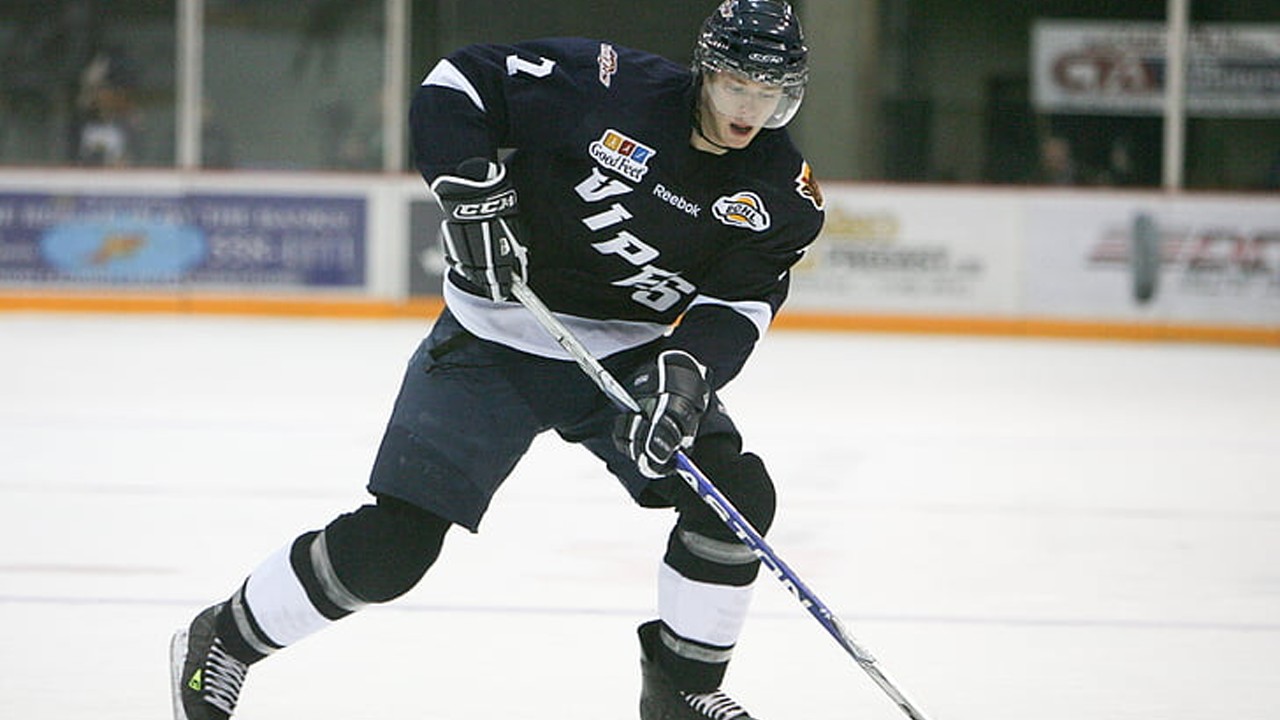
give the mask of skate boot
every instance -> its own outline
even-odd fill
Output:
[[[176,632],[172,638],[170,652],[172,693],[175,720],[227,720],[233,713],[248,666],[227,653],[215,631],[215,619],[221,605],[216,605],[201,612],[192,622],[189,628]]]
[[[655,621],[641,625],[639,631],[641,646],[642,689],[640,701],[640,720],[754,720],[740,705],[722,691],[688,692],[678,689],[656,660],[659,638],[660,624]]]

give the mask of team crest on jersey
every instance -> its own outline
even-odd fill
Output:
[[[618,172],[632,181],[640,181],[648,171],[647,161],[656,154],[656,150],[637,141],[614,129],[608,129],[601,138],[590,145],[589,152],[599,165]]]
[[[803,198],[811,202],[815,208],[820,211],[824,209],[825,203],[821,188],[814,177],[810,166],[806,161],[802,161],[801,171],[795,179],[797,193]]]
[[[607,88],[611,86],[611,80],[618,68],[618,58],[615,50],[611,44],[607,43],[601,43],[598,59],[599,75],[598,75],[600,83]]]
[[[760,197],[751,191],[740,191],[731,195],[721,197],[716,200],[712,208],[713,215],[725,225],[744,228],[759,232],[769,229],[771,225],[771,218]]]

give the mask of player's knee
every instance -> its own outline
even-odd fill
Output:
[[[338,581],[347,591],[366,602],[376,603],[387,602],[407,592],[415,586],[438,557],[450,523],[434,514],[393,498],[380,496],[377,505],[367,505],[354,512],[341,516],[328,525],[323,532],[328,559]]]
[[[763,534],[769,530],[775,517],[777,502],[774,484],[762,460],[756,454],[741,451],[741,439],[734,435],[720,435],[701,441],[694,449],[694,461],[710,480],[757,530]],[[697,497],[681,504],[682,523],[691,529],[716,538],[735,539],[733,533],[705,502]]]
[[[679,505],[680,517],[669,539],[665,562],[687,578],[711,583],[742,586],[750,584],[758,574],[759,562],[753,553],[706,503],[689,492]],[[735,438],[725,438],[709,448],[705,443],[696,449],[695,461],[750,524],[763,534],[772,525],[776,509],[776,496],[772,481],[759,457],[753,454],[740,452],[740,442]]]

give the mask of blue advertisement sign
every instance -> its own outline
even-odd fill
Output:
[[[315,287],[359,287],[365,283],[366,229],[366,199],[341,197],[192,194],[179,196],[19,194],[0,194],[0,283],[170,284]]]

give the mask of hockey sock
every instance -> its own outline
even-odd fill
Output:
[[[751,598],[758,561],[744,545],[715,540],[677,528],[672,535],[671,546],[680,548],[674,554],[670,551],[660,567],[658,580],[659,616],[662,621],[662,631],[656,659],[682,690],[699,692],[713,690],[719,686],[746,618]],[[691,578],[677,567],[692,565],[703,575],[719,576],[712,581]]]
[[[450,523],[430,513],[389,498],[380,498],[377,505],[369,505],[335,519],[323,531],[305,533],[261,563],[219,613],[216,630],[234,657],[250,664],[281,648],[297,642],[371,603],[387,602],[412,588],[436,559]]]
[[[364,506],[355,512],[337,518],[325,528],[328,554],[335,572],[343,585],[365,602],[376,603],[388,602],[413,588],[439,556],[446,533],[452,525],[449,521],[409,503],[387,496],[379,496],[377,504]]]
[[[692,491],[679,500],[680,519],[670,536],[658,577],[659,613],[662,623],[656,659],[681,690],[700,692],[716,689],[720,684],[745,621],[760,561]],[[776,499],[772,482],[758,456],[741,452],[741,440],[735,435],[725,434],[701,439],[695,449],[696,460],[711,477],[722,479],[720,488],[759,531],[765,533],[773,521]]]
[[[310,531],[265,559],[251,574],[218,614],[217,629],[232,655],[247,663],[255,662],[278,649],[290,645],[357,610],[365,604],[337,581],[328,557],[324,534]]]

